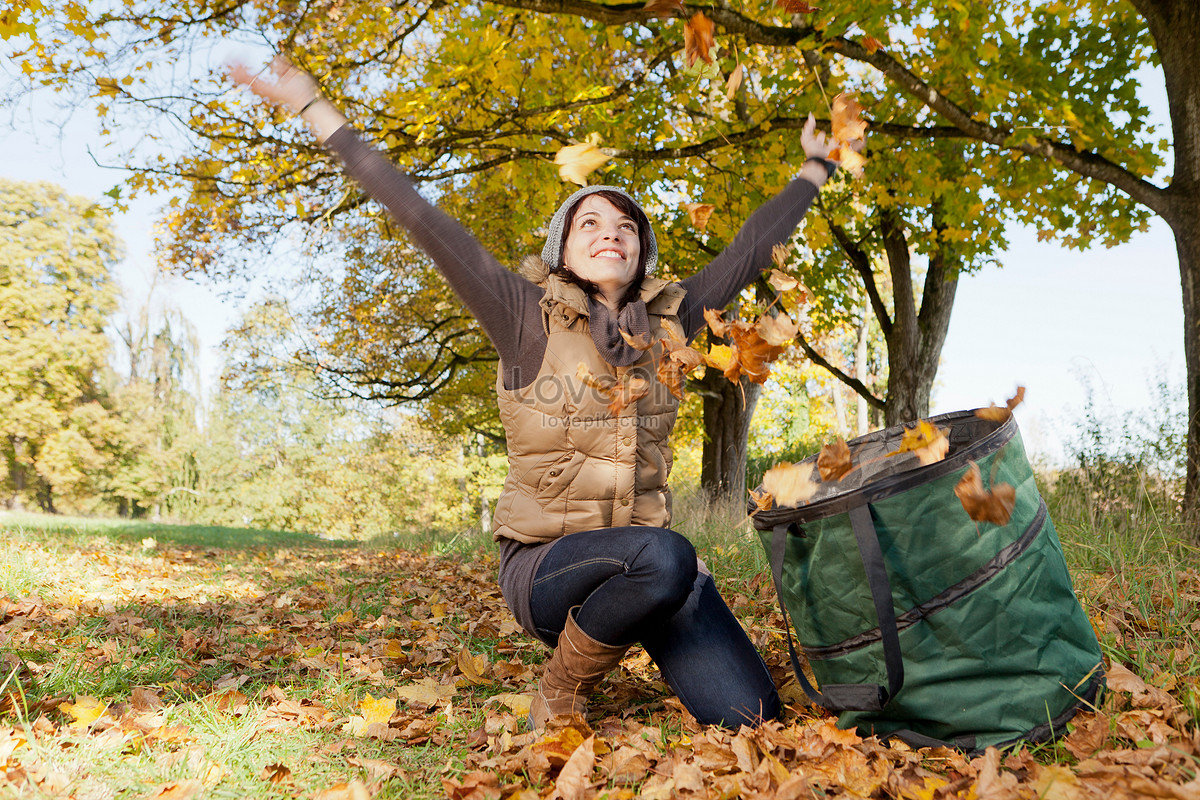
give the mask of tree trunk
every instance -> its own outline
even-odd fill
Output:
[[[1200,4],[1192,0],[1133,0],[1133,4],[1146,20],[1156,45],[1165,80],[1173,137],[1174,176],[1163,194],[1168,199],[1166,210],[1155,209],[1171,227],[1175,238],[1179,260],[1184,318],[1184,349],[1188,402],[1184,521],[1193,539],[1200,542],[1200,81],[1196,81],[1197,55],[1200,51]]]
[[[857,336],[855,352],[855,377],[862,385],[866,385],[868,374],[868,337],[871,309],[870,302],[864,298],[862,309],[862,318],[857,330]],[[858,394],[856,406],[856,436],[862,436],[867,434],[870,428],[869,409],[867,399]]]
[[[889,368],[884,425],[893,426],[928,417],[930,396],[948,329],[958,282],[958,265],[950,248],[943,244],[931,255],[918,313],[913,287],[910,257],[907,240],[899,215],[885,209],[881,214],[881,227],[893,283],[895,314],[891,325],[885,328]],[[933,217],[934,229],[940,228],[940,215],[935,207]]]
[[[702,454],[701,487],[710,498],[741,501],[746,495],[746,470],[748,435],[751,420],[762,387],[743,378],[738,385],[733,384],[716,369],[708,368],[700,382],[703,399],[703,421],[705,433]]]

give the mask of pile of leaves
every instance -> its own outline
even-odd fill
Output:
[[[1078,716],[1061,744],[967,757],[947,749],[919,750],[837,729],[832,718],[806,703],[791,675],[768,576],[723,584],[721,589],[767,660],[785,701],[784,718],[755,729],[731,731],[697,725],[669,691],[645,653],[635,648],[601,686],[588,720],[532,734],[524,721],[546,649],[518,630],[495,585],[495,556],[441,556],[354,547],[226,550],[145,543],[143,547],[98,543],[66,552],[7,531],[6,560],[23,549],[30,564],[46,564],[45,580],[36,590],[0,597],[0,792],[76,797],[188,798],[206,795],[321,798],[447,797],[456,798],[805,798],[828,797],[950,798],[1200,798],[1200,738],[1184,699],[1196,700],[1196,677],[1158,675],[1151,684],[1118,662],[1108,666],[1109,693],[1098,711]],[[1157,623],[1099,581],[1086,587],[1104,600],[1091,609],[1099,629],[1118,643]],[[1200,573],[1180,573],[1181,591],[1200,597]]]

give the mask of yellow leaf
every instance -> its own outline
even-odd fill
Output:
[[[743,81],[744,69],[742,64],[738,64],[730,75],[726,85],[726,97],[731,100]]]
[[[556,153],[554,163],[559,165],[559,174],[562,179],[583,186],[588,185],[586,176],[605,164],[611,157],[605,154],[598,148],[599,136],[593,132],[584,143],[565,146]]]
[[[363,712],[363,716],[368,724],[380,723],[387,724],[396,708],[396,699],[384,697],[376,699],[368,693],[358,706]]]
[[[488,666],[488,660],[485,654],[473,656],[465,646],[460,651],[457,658],[457,665],[464,678],[471,684],[481,684],[491,682],[484,674]]]
[[[735,355],[731,347],[724,345],[713,345],[704,357],[706,364],[724,372],[735,362]]]
[[[700,230],[705,230],[715,208],[715,205],[703,203],[686,203],[685,206],[691,222],[693,226]]]
[[[764,473],[762,484],[764,490],[773,496],[777,505],[795,507],[810,500],[819,485],[813,479],[813,468],[811,464],[792,464],[788,462],[782,462]]]
[[[420,705],[431,707],[437,704],[442,700],[452,697],[455,693],[455,686],[437,684],[433,678],[426,677],[412,684],[400,687],[396,692],[399,699],[411,704]]]
[[[107,704],[102,703],[94,697],[85,695],[77,698],[75,704],[64,702],[59,705],[59,709],[72,717],[70,727],[83,729],[88,727],[102,716],[108,708]]]
[[[355,619],[355,613],[350,609],[348,609],[333,618],[333,622],[337,623],[346,624],[353,622]]]
[[[927,420],[921,420],[912,428],[906,428],[902,436],[900,445],[897,450],[887,453],[888,457],[911,451],[923,466],[942,461],[948,452],[949,442],[945,435],[945,431],[938,428]]]
[[[494,701],[507,707],[515,714],[519,717],[524,717],[528,715],[533,698],[532,696],[528,695],[513,693],[501,693],[489,697],[484,703]]]

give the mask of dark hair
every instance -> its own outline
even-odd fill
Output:
[[[650,223],[645,213],[638,204],[623,194],[606,190],[601,190],[585,196],[568,209],[564,220],[562,241],[559,248],[558,265],[550,272],[582,288],[589,296],[599,294],[600,290],[597,285],[575,274],[564,262],[565,247],[571,231],[576,211],[586,197],[597,196],[606,199],[622,213],[636,221],[640,248],[636,274],[632,282],[617,306],[621,308],[638,298],[643,280],[646,276],[646,262],[652,246]]]

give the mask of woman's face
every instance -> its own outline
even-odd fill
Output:
[[[637,222],[621,211],[608,200],[598,195],[587,195],[577,207],[568,233],[563,253],[564,264],[579,277],[598,285],[606,302],[619,300],[637,275],[640,251]]]

